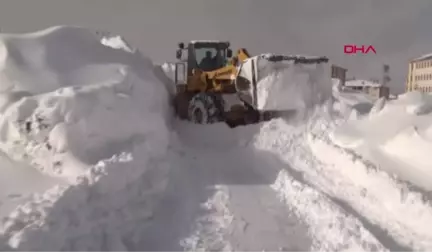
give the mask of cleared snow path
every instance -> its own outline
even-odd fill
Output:
[[[240,131],[229,129],[224,125],[211,125],[203,126],[180,123],[178,130],[180,147],[176,150],[178,154],[179,160],[177,167],[173,168],[170,186],[153,222],[142,233],[143,239],[136,249],[147,250],[229,250],[309,250],[312,244],[307,225],[294,214],[277,196],[270,186],[275,181],[278,170],[273,169],[269,162],[275,157],[271,154],[243,146],[257,128],[249,127]]]

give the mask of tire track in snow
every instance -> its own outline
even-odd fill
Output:
[[[274,160],[274,155],[270,153],[258,152],[254,149],[238,143],[247,142],[252,133],[246,132],[253,128],[249,127],[238,130],[231,130],[224,125],[202,126],[189,125],[185,128],[179,127],[182,140],[185,162],[189,162],[189,174],[181,175],[193,177],[208,188],[217,189],[204,205],[209,210],[195,216],[192,227],[192,232],[182,239],[183,248],[189,250],[273,250],[310,250],[312,243],[307,226],[281,201],[270,187],[277,175],[269,160]],[[246,138],[238,139],[239,134]],[[194,188],[199,190],[199,186]]]
[[[304,183],[299,177],[280,170],[288,165],[271,152],[258,150],[253,146],[240,145],[236,146],[239,142],[244,143],[251,142],[261,126],[251,126],[220,132],[220,126],[207,126],[188,128],[192,133],[188,134],[183,132],[184,144],[193,149],[187,156],[195,156],[197,170],[207,170],[207,175],[202,177],[211,177],[215,184],[224,184],[228,190],[229,196],[229,211],[233,217],[229,230],[223,230],[234,250],[256,250],[260,249],[269,250],[307,250],[316,249],[328,251],[351,249],[370,251],[383,251],[387,250],[362,225],[360,221],[332,202],[330,198]],[[286,183],[289,176],[290,181]]]
[[[181,240],[180,243],[183,248],[188,251],[201,251],[205,250],[218,251],[232,251],[232,247],[230,243],[226,241],[225,233],[232,221],[233,217],[228,208],[229,194],[226,186],[220,185],[216,185],[214,195],[201,205],[208,214],[201,216],[196,219],[193,227],[194,231],[191,235]]]
[[[367,216],[370,222],[381,227],[382,231],[388,233],[400,244],[407,250],[410,248],[414,250],[426,250],[428,251],[432,249],[432,234],[429,229],[432,224],[432,206],[430,201],[418,190],[405,183],[402,183],[391,177],[387,172],[380,170],[378,166],[361,158],[361,157],[353,152],[339,147],[332,143],[327,133],[331,128],[331,124],[323,118],[314,125],[311,125],[311,129],[308,138],[310,147],[313,152],[321,161],[322,165],[325,165],[329,171],[335,170],[347,179],[347,187],[353,192],[353,184],[363,188],[363,198],[374,202],[374,204],[369,204],[365,201],[356,201],[349,197],[339,197],[360,213],[369,213]],[[318,131],[313,128],[318,127],[326,131]],[[353,169],[342,169],[347,166]],[[337,157],[329,160],[330,156]],[[320,134],[311,133],[316,132]]]
[[[364,164],[353,162],[346,153],[342,154],[334,149],[322,140],[318,141],[319,137],[325,136],[329,129],[328,121],[322,118],[306,127],[292,127],[282,120],[273,121],[265,125],[263,134],[259,138],[257,144],[262,148],[274,150],[289,163],[294,164],[294,168],[302,172],[306,181],[327,194],[342,208],[356,216],[363,224],[384,245],[391,250],[430,249],[431,234],[427,229],[432,223],[430,206],[421,201],[420,195],[401,189],[396,183],[383,172],[371,173]]]
[[[231,214],[227,207],[228,195],[225,187],[212,184],[212,178],[208,171],[196,165],[196,160],[195,156],[188,147],[184,146],[174,138],[172,151],[178,155],[171,162],[176,165],[171,170],[168,187],[166,191],[151,223],[140,231],[140,242],[135,246],[138,250],[151,251],[178,251],[185,250],[190,251],[213,250],[230,250],[231,246],[224,235],[226,228],[230,221]]]
[[[280,196],[282,200],[310,225],[311,232],[314,237],[314,243],[311,250],[328,251],[341,251],[345,250],[368,251],[388,251],[362,224],[358,219],[346,212],[325,195],[311,187],[295,180],[286,170],[282,170],[272,187]]]

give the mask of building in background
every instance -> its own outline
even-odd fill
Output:
[[[407,92],[417,90],[423,92],[432,92],[432,54],[428,54],[412,60],[409,62],[409,66],[407,78],[406,89]]]
[[[342,85],[345,85],[346,79],[346,75],[347,69],[343,68],[339,66],[333,65],[331,65],[331,78],[334,78],[339,79]]]
[[[390,95],[390,91],[389,87],[383,85],[377,81],[375,80],[363,80],[353,79],[345,82],[344,89],[347,90],[351,90],[360,91],[365,93],[376,99],[383,97],[387,98],[388,99]]]

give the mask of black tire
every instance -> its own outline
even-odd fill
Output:
[[[203,93],[199,93],[192,97],[189,103],[188,110],[188,116],[189,120],[195,123],[200,124],[209,124],[219,122],[223,120],[223,102],[222,98],[217,95],[213,94]]]

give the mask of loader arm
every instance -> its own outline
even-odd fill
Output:
[[[248,53],[247,49],[243,48],[239,48],[241,49],[238,49],[236,56],[233,57],[232,61],[233,65],[238,65],[238,62],[242,62],[249,58],[250,58],[250,54]]]
[[[211,80],[214,91],[224,92],[228,91],[230,93],[236,92],[234,82],[238,74],[238,66],[244,61],[251,57],[245,48],[242,48],[238,50],[236,55],[229,61],[227,65],[214,71],[202,72],[205,73],[201,75],[201,80],[206,83],[206,80]]]

